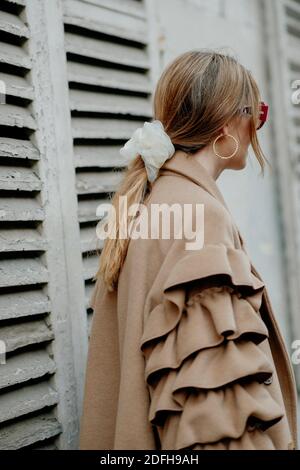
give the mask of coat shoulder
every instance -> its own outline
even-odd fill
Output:
[[[186,178],[179,177],[175,175],[169,175],[159,178],[154,186],[149,199],[146,205],[149,206],[157,204],[172,207],[176,206],[182,209],[186,224],[194,228],[200,225],[204,232],[203,244],[223,243],[229,246],[234,246],[234,234],[236,225],[232,216],[219,199],[218,199],[203,187]],[[187,241],[183,233],[183,242]],[[200,217],[202,221],[200,224]]]
[[[220,211],[226,211],[226,210],[220,201],[215,197],[206,189],[200,185],[195,183],[189,179],[184,177],[179,176],[175,175],[165,175],[157,179],[152,190],[150,200],[154,202],[181,203],[197,202],[204,203],[212,207],[219,208]]]

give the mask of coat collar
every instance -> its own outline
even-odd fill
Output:
[[[200,186],[201,186],[216,198],[222,203],[226,210],[230,212],[224,199],[218,187],[216,182],[203,165],[198,162],[193,156],[189,156],[184,152],[178,149],[174,154],[171,159],[167,160],[161,168],[161,175],[164,175],[174,173],[184,176],[188,178]]]
[[[215,180],[201,163],[194,158],[181,150],[176,150],[171,159],[168,159],[160,169],[160,173],[162,176],[176,174],[186,177],[206,190],[220,202],[229,213],[236,228],[239,236],[242,247],[245,249],[244,241],[237,226],[236,225],[233,217],[219,188]]]

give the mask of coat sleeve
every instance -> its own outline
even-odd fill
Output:
[[[259,313],[264,283],[251,272],[250,260],[243,250],[229,247],[222,244],[211,244],[194,253],[183,256],[173,267],[164,287],[162,302],[153,306],[146,316],[140,346],[145,359],[145,379],[150,393],[149,420],[157,429],[162,449],[274,449],[272,441],[265,431],[284,417],[284,411],[271,394],[267,384],[273,373],[273,365],[260,346],[263,341],[268,341],[268,330]]]

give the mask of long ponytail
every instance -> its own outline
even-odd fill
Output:
[[[115,217],[105,222],[111,224],[110,228],[114,230],[115,236],[111,238],[105,238],[100,257],[100,265],[93,279],[94,280],[102,276],[109,290],[114,290],[117,286],[118,277],[126,256],[129,242],[129,237],[123,238],[119,237],[121,227],[119,221],[127,220],[126,227],[130,224],[134,215],[128,215],[119,212],[123,210],[123,205],[118,203],[121,196],[126,196],[127,200],[127,207],[138,207],[133,205],[138,205],[145,202],[146,197],[150,194],[151,184],[147,178],[147,174],[143,160],[139,156],[132,161],[125,171],[124,177],[121,182],[119,189],[115,192],[111,202]]]

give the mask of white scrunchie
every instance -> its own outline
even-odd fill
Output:
[[[120,150],[121,156],[125,158],[127,164],[139,155],[140,155],[144,162],[147,173],[148,179],[151,183],[155,180],[158,174],[160,168],[167,159],[171,158],[175,151],[175,149],[169,136],[164,130],[162,122],[158,120],[155,120],[151,122],[144,122],[143,127],[136,129],[131,137]]]

